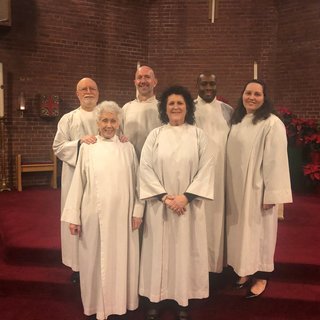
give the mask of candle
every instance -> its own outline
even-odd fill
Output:
[[[4,117],[4,97],[3,80],[3,66],[1,62],[0,63],[0,118]]]
[[[20,111],[24,111],[26,110],[25,103],[25,97],[24,92],[21,92],[19,98],[19,109]]]
[[[254,61],[254,65],[253,70],[254,70],[253,74],[253,78],[256,79],[258,79],[258,65],[256,61]]]
[[[212,0],[211,7],[211,23],[214,23],[215,17],[215,0]]]

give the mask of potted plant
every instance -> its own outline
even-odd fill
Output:
[[[305,165],[304,164],[303,171],[306,178],[307,176],[308,182],[308,183],[312,189],[316,191],[318,193],[320,193],[320,164],[313,163],[309,163]]]
[[[307,119],[299,118],[288,109],[289,108],[281,107],[277,109],[280,117],[284,123],[286,129],[288,141],[288,153],[292,186],[294,191],[303,191],[306,180],[303,176],[307,177],[307,185],[312,185],[317,184],[317,173],[319,169],[320,153],[320,133],[316,121],[312,119]]]

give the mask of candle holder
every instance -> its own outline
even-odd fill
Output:
[[[0,117],[0,129],[1,137],[0,141],[1,157],[1,181],[0,192],[5,191],[11,191],[11,189],[7,186],[6,169],[6,161],[5,146],[4,131],[5,133],[4,124],[5,126],[4,121],[5,121],[4,117]]]

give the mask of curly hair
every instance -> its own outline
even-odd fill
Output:
[[[177,86],[172,86],[166,89],[162,94],[158,105],[159,117],[162,123],[165,124],[169,123],[169,119],[167,113],[167,101],[169,96],[174,94],[176,95],[180,95],[184,98],[186,105],[186,110],[185,123],[187,123],[193,125],[195,122],[195,107],[193,99],[190,92],[185,87],[176,85]]]
[[[101,103],[97,105],[95,110],[97,119],[98,121],[100,118],[101,114],[109,112],[115,114],[119,122],[121,122],[122,116],[122,110],[116,102],[112,101],[102,101]]]
[[[273,105],[267,94],[267,88],[265,83],[261,80],[254,79],[249,81],[245,84],[240,97],[238,101],[237,107],[233,113],[231,120],[231,124],[236,124],[242,121],[242,120],[247,113],[245,108],[243,104],[243,100],[242,98],[243,94],[245,91],[248,84],[253,83],[261,84],[264,97],[264,101],[260,108],[259,108],[254,112],[254,116],[252,122],[255,124],[262,120],[264,120],[268,118],[271,114],[276,114],[277,116],[277,113],[273,107]]]

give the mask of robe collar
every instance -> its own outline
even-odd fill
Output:
[[[154,94],[153,96],[146,100],[142,101],[137,97],[135,100],[137,101],[135,102],[142,103],[152,103],[156,101],[156,98]]]
[[[195,103],[208,104],[214,104],[217,100],[216,96],[213,100],[214,101],[208,102],[207,102],[204,100],[198,95],[197,99],[196,99]]]
[[[119,140],[117,136],[118,135],[114,135],[111,139],[107,139],[99,135],[96,136],[99,141],[106,142],[115,142],[119,141]]]

